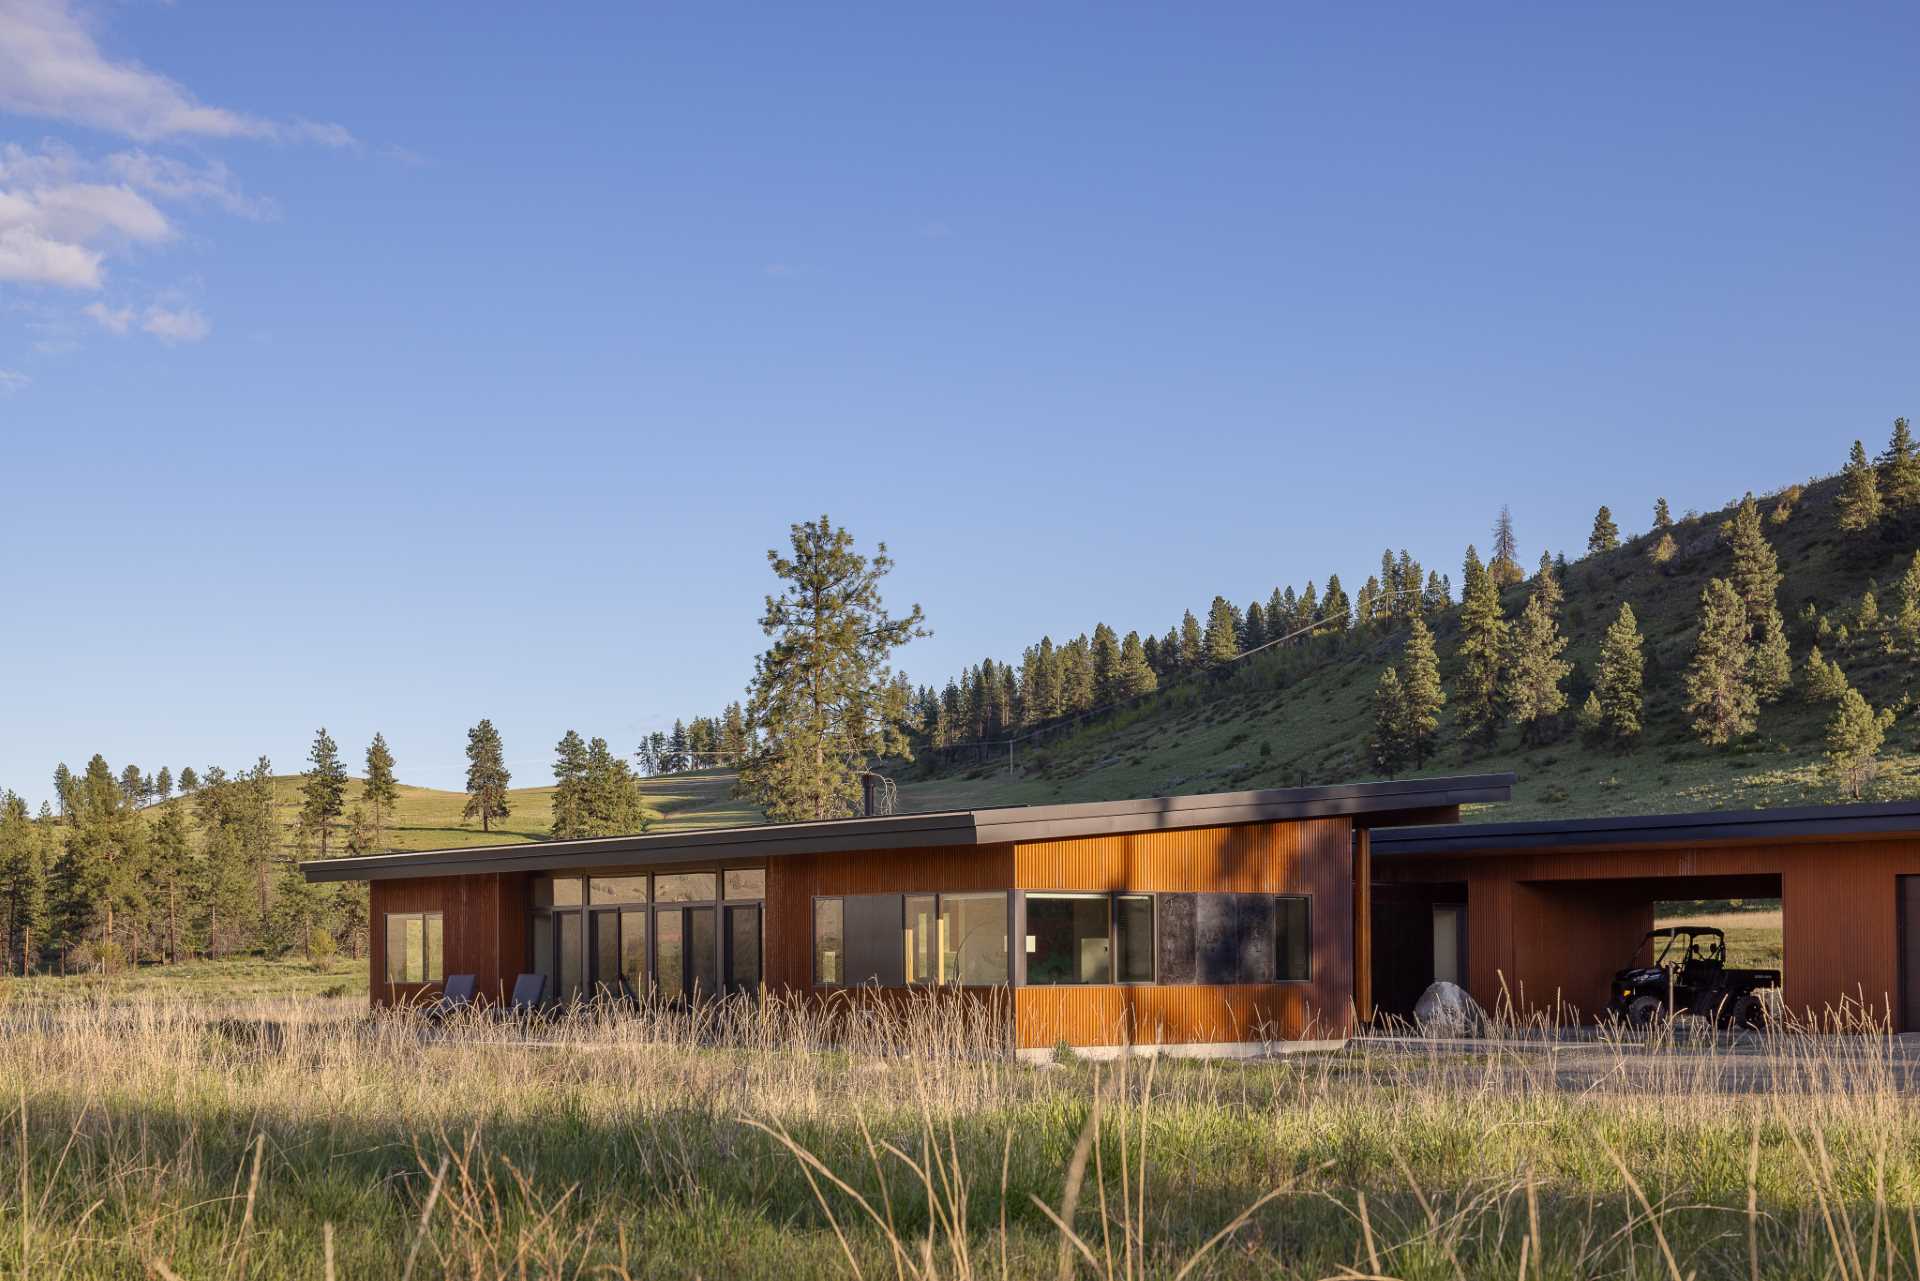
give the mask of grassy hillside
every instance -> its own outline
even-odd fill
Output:
[[[1744,742],[1712,749],[1694,739],[1684,714],[1682,677],[1693,648],[1699,597],[1707,579],[1729,573],[1731,551],[1720,529],[1737,503],[1719,511],[1680,519],[1672,532],[1681,552],[1666,566],[1652,564],[1644,534],[1614,552],[1574,562],[1567,573],[1563,630],[1570,638],[1570,706],[1578,706],[1591,682],[1601,637],[1623,600],[1632,604],[1647,644],[1647,729],[1636,749],[1625,753],[1587,747],[1570,729],[1550,746],[1527,751],[1510,729],[1491,751],[1461,743],[1450,707],[1442,719],[1442,749],[1421,774],[1513,769],[1520,777],[1514,803],[1499,808],[1499,817],[1600,815],[1708,808],[1754,808],[1839,799],[1819,768],[1829,707],[1808,705],[1795,691],[1762,712],[1757,733]],[[1014,750],[1014,761],[922,762],[904,773],[901,799],[906,808],[1083,800],[1361,779],[1375,775],[1368,759],[1372,690],[1382,668],[1399,657],[1403,631],[1305,645],[1254,656],[1220,675],[1188,679],[1125,709]],[[1764,497],[1759,506],[1785,578],[1779,596],[1798,672],[1815,632],[1800,616],[1809,603],[1834,626],[1857,630],[1855,610],[1863,591],[1874,590],[1884,604],[1916,548],[1917,527],[1910,521],[1863,535],[1842,535],[1833,518],[1834,479],[1789,494],[1786,519],[1770,519],[1782,495]],[[1878,636],[1822,646],[1874,706],[1903,708],[1888,738],[1875,796],[1920,795],[1920,724],[1906,707],[1914,692],[1914,662],[1886,655]],[[1457,670],[1457,608],[1435,627],[1444,678],[1450,685]],[[1530,590],[1524,584],[1507,590],[1503,604],[1516,617]]]
[[[386,824],[382,847],[394,851],[416,851],[488,844],[508,844],[546,840],[551,823],[553,786],[510,790],[510,816],[483,834],[477,821],[463,820],[464,792],[400,785],[398,803]],[[648,832],[690,830],[759,822],[764,817],[759,809],[732,797],[734,774],[724,771],[702,771],[640,780],[649,816]],[[291,846],[301,800],[302,777],[294,775],[275,778],[276,803]],[[349,812],[361,800],[362,780],[350,779],[345,802]],[[336,822],[333,839],[336,852],[345,838],[346,824]]]

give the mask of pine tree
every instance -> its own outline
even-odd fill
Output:
[[[1401,682],[1404,711],[1402,742],[1415,768],[1421,767],[1434,752],[1440,710],[1447,699],[1441,681],[1433,636],[1423,619],[1414,617],[1401,655],[1406,674]]]
[[[122,771],[119,785],[127,808],[138,809],[144,802],[146,794],[144,777],[138,765],[129,764]]]
[[[508,793],[511,775],[505,763],[501,737],[489,719],[484,718],[469,731],[467,750],[468,766],[466,784],[467,801],[463,811],[463,819],[480,818],[484,832],[491,831],[491,821],[510,817],[511,809]]]
[[[749,753],[751,748],[751,738],[743,706],[737,701],[728,703],[722,715],[720,747],[726,758],[726,763],[737,766]],[[924,692],[924,701],[929,705],[927,709],[930,714],[937,706],[930,688]],[[930,716],[923,721],[923,728],[931,722]]]
[[[0,796],[0,925],[4,925],[5,970],[25,974],[33,962],[35,952],[44,940],[46,921],[46,874],[43,843],[44,828],[29,819],[25,801],[10,792]]]
[[[1616,745],[1624,745],[1637,738],[1642,729],[1644,660],[1643,641],[1635,615],[1628,603],[1622,602],[1619,612],[1603,637],[1599,659],[1599,672],[1595,688],[1589,696],[1598,717],[1597,728]]]
[[[1199,669],[1204,663],[1205,649],[1203,635],[1199,624],[1191,611],[1185,611],[1180,626],[1178,642],[1179,665],[1182,670],[1190,671]]]
[[[56,767],[53,774],[54,793],[61,819],[66,820],[71,818],[74,812],[77,781],[67,765],[62,761]]]
[[[553,770],[556,785],[552,800],[550,835],[555,839],[576,839],[588,835],[587,754],[586,741],[575,731],[570,728],[556,746]]]
[[[1920,657],[1920,552],[1916,552],[1895,590],[1893,609],[1887,624],[1889,649],[1909,658]]]
[[[1241,637],[1241,648],[1243,652],[1261,648],[1267,642],[1267,631],[1263,606],[1256,601],[1249,604],[1244,617],[1245,619]]]
[[[1436,571],[1429,571],[1421,599],[1421,609],[1426,617],[1436,619],[1452,606],[1450,587]]]
[[[154,826],[150,865],[155,887],[163,903],[166,956],[168,964],[177,963],[181,955],[183,916],[192,887],[197,881],[194,872],[194,852],[184,811],[179,808],[169,808]]]
[[[1564,601],[1564,592],[1551,556],[1543,551],[1533,582],[1535,594],[1541,598],[1548,611],[1557,616]]]
[[[1027,649],[1023,661],[1021,684],[1025,713],[1024,722],[1029,725],[1042,723],[1058,715],[1060,708],[1060,690],[1057,658],[1051,638],[1044,635],[1040,643]]]
[[[329,836],[333,822],[343,813],[347,773],[338,756],[335,743],[323,726],[317,733],[310,751],[310,767],[303,780],[301,822],[303,830],[318,835],[320,858],[328,857]]]
[[[1223,597],[1216,595],[1211,605],[1203,641],[1205,666],[1219,670],[1239,656],[1237,633],[1230,603]]]
[[[1059,651],[1061,710],[1066,714],[1083,712],[1095,706],[1095,691],[1089,639],[1083,634],[1076,637]]]
[[[1482,566],[1473,546],[1467,548],[1461,613],[1460,670],[1458,707],[1462,730],[1469,739],[1488,745],[1497,737],[1502,718],[1503,663],[1508,650],[1509,625],[1503,615],[1497,585],[1490,571]]]
[[[1494,527],[1491,557],[1486,566],[1497,590],[1520,582],[1525,577],[1518,561],[1518,550],[1509,507],[1503,505]]]
[[[370,810],[372,848],[378,848],[383,838],[385,817],[396,806],[398,797],[394,758],[382,734],[377,731],[365,754],[365,780],[362,792],[362,801]]]
[[[1306,631],[1308,635],[1316,635],[1335,630],[1335,616],[1329,600],[1327,609],[1323,609],[1314,582],[1310,579],[1295,603],[1294,624],[1292,630]],[[1350,609],[1342,611],[1336,629],[1343,631],[1347,629]],[[1329,579],[1328,590],[1330,596],[1336,589],[1338,580],[1336,576]]]
[[[1549,593],[1538,590],[1532,593],[1512,633],[1506,673],[1506,703],[1510,717],[1520,726],[1523,743],[1533,747],[1550,740],[1557,718],[1567,702],[1562,686],[1573,665],[1560,658],[1568,642],[1559,632]]]
[[[171,771],[168,767],[162,766],[155,776],[153,791],[158,800],[164,802],[170,799],[174,790],[174,781]]]
[[[1751,680],[1756,697],[1762,705],[1777,701],[1792,685],[1792,670],[1789,646],[1780,612],[1775,608],[1769,612],[1752,647]]]
[[[1310,582],[1301,602],[1302,626],[1316,617],[1324,621],[1314,630],[1336,635],[1346,633],[1351,625],[1352,606],[1337,573],[1328,576],[1324,598],[1316,606],[1312,598],[1314,585]]]
[[[1777,591],[1782,578],[1775,553],[1766,539],[1753,494],[1749,491],[1742,500],[1731,523],[1732,564],[1731,581],[1742,602],[1748,627],[1756,635],[1770,613],[1776,610]]]
[[[640,833],[646,826],[645,806],[636,781],[624,760],[613,754],[605,738],[595,737],[587,745],[584,760],[584,808],[583,835],[600,837]]]
[[[1357,592],[1354,621],[1355,630],[1362,630],[1370,628],[1381,618],[1383,610],[1380,598],[1381,590],[1376,577],[1370,575]]]
[[[1733,563],[1731,581],[1742,602],[1752,649],[1750,680],[1756,696],[1762,704],[1773,702],[1792,684],[1791,664],[1783,622],[1777,606],[1777,591],[1781,578],[1776,555],[1766,539],[1754,496],[1749,492],[1742,500],[1730,525]]]
[[[1095,705],[1104,705],[1117,701],[1122,696],[1119,691],[1117,676],[1119,656],[1119,641],[1113,629],[1105,623],[1098,623],[1093,632],[1090,647],[1090,656],[1093,672]]]
[[[1687,710],[1693,717],[1693,727],[1704,742],[1717,747],[1753,731],[1758,701],[1749,676],[1750,652],[1744,606],[1735,588],[1724,579],[1712,579],[1702,594],[1700,625],[1694,655],[1686,675]]]
[[[197,791],[200,785],[200,779],[192,766],[185,766],[180,773],[178,783],[179,789],[182,795],[192,795]]]
[[[761,628],[774,642],[757,660],[748,711],[762,738],[741,774],[742,784],[775,821],[827,818],[859,812],[862,775],[875,755],[911,756],[911,748],[899,726],[904,715],[890,667],[893,651],[927,632],[917,603],[904,618],[891,617],[882,601],[880,584],[893,565],[882,542],[871,559],[855,551],[852,537],[823,514],[818,521],[790,527],[791,556],[769,550],[768,563],[783,586],[779,595],[767,597]]]
[[[677,718],[668,737],[667,760],[667,773],[688,772],[696,766],[692,754],[691,738],[684,720]]]
[[[1877,713],[1859,692],[1850,688],[1842,695],[1826,727],[1826,761],[1830,775],[1848,798],[1858,800],[1877,769],[1877,755],[1894,717],[1891,708]]]
[[[1374,731],[1370,746],[1371,757],[1376,767],[1390,776],[1396,774],[1407,758],[1408,748],[1406,739],[1407,707],[1404,690],[1396,667],[1388,666],[1381,675],[1376,685],[1373,697]]]
[[[1801,689],[1803,699],[1810,704],[1837,702],[1849,687],[1845,674],[1837,662],[1826,660],[1816,644],[1810,648],[1802,673]]]
[[[1596,689],[1588,692],[1586,699],[1576,714],[1577,725],[1583,738],[1589,745],[1598,746],[1606,742],[1609,736],[1605,713]]]
[[[1663,532],[1648,550],[1648,557],[1657,566],[1663,567],[1671,562],[1678,554],[1678,546],[1671,533]]]
[[[1588,556],[1615,551],[1620,545],[1619,531],[1607,506],[1603,505],[1597,511],[1587,545]]]
[[[1898,514],[1920,505],[1920,454],[1912,437],[1907,419],[1903,417],[1895,419],[1888,447],[1878,458],[1878,487],[1887,513]]]
[[[1153,691],[1157,686],[1156,676],[1147,659],[1138,631],[1130,631],[1122,643],[1115,675],[1117,697],[1123,699],[1136,697]]]
[[[1848,463],[1842,473],[1840,494],[1836,497],[1837,521],[1839,528],[1848,532],[1859,532],[1876,525],[1882,514],[1882,502],[1876,472],[1869,462],[1861,442],[1857,439],[1853,444]]]
[[[1674,523],[1672,519],[1667,499],[1663,497],[1658,497],[1655,502],[1652,525],[1652,529],[1656,532],[1664,532],[1670,530]]]

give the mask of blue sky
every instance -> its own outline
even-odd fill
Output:
[[[409,782],[457,785],[466,726],[492,716],[522,783],[547,782],[552,743],[570,726],[629,749],[642,733],[738,696],[750,673],[768,548],[822,510],[897,556],[891,599],[923,604],[936,634],[902,655],[920,680],[1095,623],[1159,630],[1221,591],[1244,603],[1281,583],[1364,577],[1387,544],[1449,569],[1510,502],[1525,553],[1579,546],[1599,502],[1639,529],[1656,494],[1699,509],[1837,468],[1855,435],[1877,448],[1895,414],[1919,414],[1920,9],[1800,6],[947,8],[170,4],[0,1],[0,784],[40,800],[55,761],[297,766],[323,723],[353,759],[383,729]]]

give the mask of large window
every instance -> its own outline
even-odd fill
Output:
[[[1104,984],[1111,981],[1111,937],[1108,896],[1084,894],[1028,894],[1026,902],[1027,982],[1036,985]]]
[[[386,978],[389,983],[435,983],[443,981],[443,915],[438,912],[390,913],[385,915],[386,958]]]
[[[1009,982],[1008,895],[1000,893],[834,896],[814,900],[814,982],[823,986],[998,985]]]
[[[535,877],[528,890],[531,903],[529,934],[532,969],[549,977],[548,996],[563,1001],[590,995],[638,999],[652,995],[672,1000],[757,989],[762,981],[761,935],[765,872],[761,868],[647,874]],[[727,903],[719,901],[724,880]]]
[[[1288,896],[1277,899],[1278,940],[1275,953],[1277,965],[1276,979],[1280,981],[1304,981],[1310,979],[1310,898],[1302,896]]]

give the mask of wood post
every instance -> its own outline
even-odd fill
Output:
[[[1357,1019],[1363,1024],[1373,1021],[1373,1001],[1371,966],[1372,950],[1370,829],[1361,825],[1354,830],[1353,857],[1353,928],[1352,989]]]

